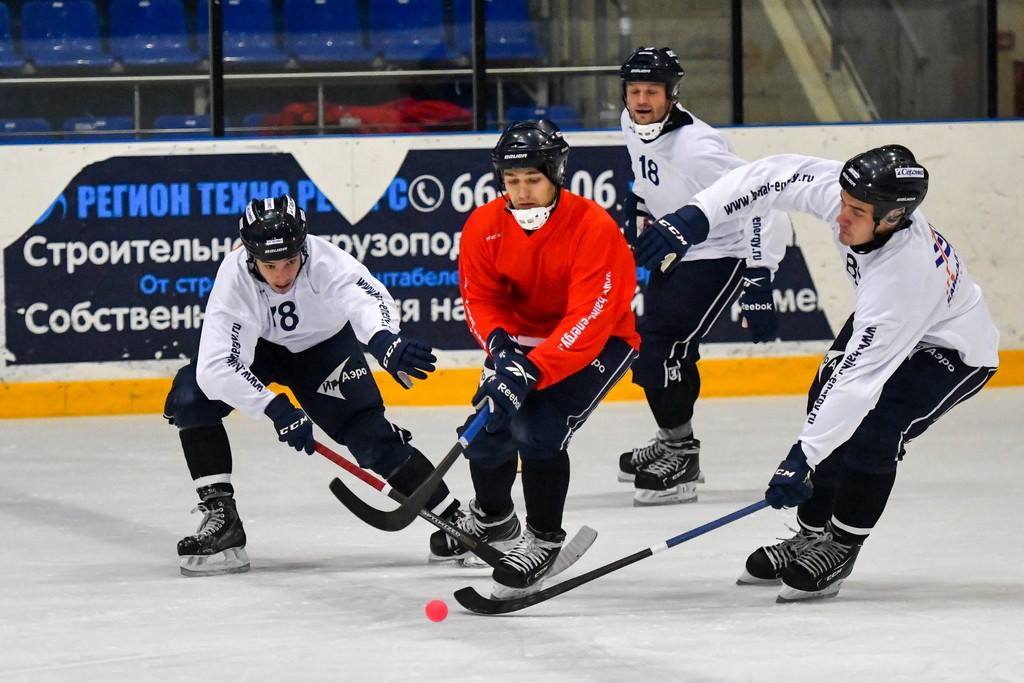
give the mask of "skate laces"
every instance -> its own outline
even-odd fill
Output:
[[[820,540],[821,534],[801,528],[788,527],[794,532],[794,536],[790,538],[779,538],[780,543],[769,546],[764,546],[765,553],[776,569],[780,568],[794,561],[802,551]]]
[[[561,548],[561,543],[544,541],[537,539],[531,528],[527,528],[520,540],[512,549],[505,554],[501,561],[505,564],[522,573],[528,574],[541,565],[555,552]]]
[[[665,476],[680,470],[684,469],[687,462],[690,456],[681,450],[671,450],[663,457],[658,459],[644,469],[646,472],[659,477]]]
[[[225,517],[224,505],[212,506],[201,501],[192,511],[193,514],[198,511],[204,513],[204,517],[195,535],[200,538],[210,536],[218,532],[224,525],[226,520]]]
[[[831,533],[826,532],[818,539],[812,541],[809,547],[796,558],[795,563],[805,568],[813,575],[821,575],[842,563],[849,555],[852,547],[835,540]]]
[[[488,522],[483,519],[487,516],[477,507],[474,500],[470,502],[468,513],[459,511],[459,518],[453,522],[461,531],[479,540],[486,536],[488,528],[500,525],[507,521],[514,513],[514,509],[510,514],[500,520]],[[457,539],[447,535],[446,541],[450,549],[456,549],[462,547],[462,543]]]
[[[653,462],[667,452],[662,447],[662,442],[656,438],[653,439],[645,446],[633,449],[631,460],[632,464],[638,468]]]

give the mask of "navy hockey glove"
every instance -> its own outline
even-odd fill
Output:
[[[634,253],[637,264],[652,270],[658,268],[663,272],[668,272],[673,263],[682,259],[690,247],[706,240],[709,233],[709,224],[706,216],[697,206],[688,205],[675,212],[667,214],[649,225],[638,238]]]
[[[314,441],[313,426],[310,419],[302,409],[294,407],[286,395],[278,394],[267,406],[264,412],[273,422],[280,441],[286,443],[298,451],[304,451],[308,454],[314,453]]]
[[[765,499],[771,507],[777,509],[796,506],[808,499],[812,492],[812,487],[808,479],[810,468],[798,441],[791,449],[786,459],[781,463],[769,482],[765,495]]]
[[[484,380],[473,397],[472,404],[478,409],[486,403],[490,409],[490,416],[485,426],[486,431],[492,433],[497,432],[505,428],[516,413],[520,410],[527,395],[538,382],[540,374],[535,365],[525,356],[515,353],[507,353],[502,357],[494,359],[495,373]]]
[[[777,337],[777,321],[772,292],[770,271],[766,268],[748,268],[743,278],[743,290],[739,300],[744,325],[748,330],[752,343],[774,341]]]
[[[524,350],[503,328],[495,328],[487,338],[487,351],[489,356],[496,361],[501,358],[513,353],[525,356]]]
[[[372,337],[367,345],[369,350],[384,370],[388,371],[406,390],[412,387],[411,377],[424,380],[428,373],[434,371],[436,359],[431,348],[407,336],[401,336],[386,330],[381,330]]]

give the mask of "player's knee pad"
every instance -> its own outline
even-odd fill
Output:
[[[337,442],[345,444],[360,466],[386,476],[393,472],[406,461],[410,454],[407,444],[411,439],[410,432],[389,422],[381,411],[374,410],[355,415],[347,421],[341,430],[328,430],[328,434]]]
[[[178,370],[165,402],[164,415],[181,430],[204,426],[218,425],[226,415],[233,409],[223,402],[211,400],[203,393],[196,380],[194,365],[190,364]]]
[[[483,468],[488,470],[497,468],[516,457],[518,447],[507,429],[494,433],[481,429],[464,450],[464,455],[467,459]],[[469,417],[465,424],[456,430],[460,437],[475,415]]]
[[[893,421],[869,414],[843,447],[843,461],[846,468],[868,474],[884,474],[896,471],[898,462],[903,457],[903,434],[900,426]]]

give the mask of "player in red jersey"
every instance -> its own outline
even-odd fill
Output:
[[[466,449],[476,496],[458,523],[464,532],[510,549],[493,575],[496,595],[536,586],[551,566],[565,538],[561,519],[569,482],[568,443],[600,401],[631,365],[640,342],[630,304],[636,288],[635,266],[631,252],[614,219],[596,203],[563,189],[569,148],[555,124],[542,120],[511,123],[502,134],[491,156],[501,196],[472,212],[463,229],[459,257],[460,285],[469,330],[488,354],[473,405],[489,404],[492,414],[484,430]],[[433,561],[457,560],[465,555],[466,548],[440,531],[430,538]],[[521,460],[527,524],[522,536],[510,493],[516,474],[517,453]]]

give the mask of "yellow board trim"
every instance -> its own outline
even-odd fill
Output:
[[[0,418],[22,418],[127,414],[160,414],[171,383],[171,378],[153,379],[100,380],[60,382],[0,383]],[[765,358],[707,359],[700,361],[702,398],[802,394],[806,392],[820,361],[819,356],[789,356]],[[470,368],[437,370],[428,381],[418,382],[412,390],[405,391],[385,373],[379,371],[374,374],[387,406],[468,405],[479,378],[479,370]],[[1024,350],[1000,351],[1000,368],[987,387],[1024,386]],[[614,401],[643,401],[643,391],[626,378],[614,387],[606,399]]]

